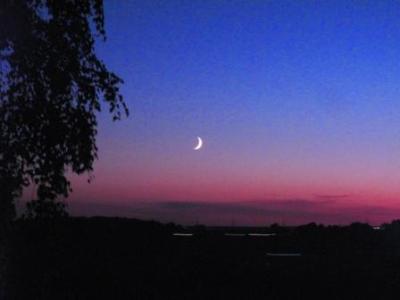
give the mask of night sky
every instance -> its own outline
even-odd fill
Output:
[[[105,105],[101,114],[98,139],[99,159],[95,164],[94,181],[87,185],[87,175],[72,178],[74,191],[68,201],[71,212],[76,215],[96,215],[123,216],[187,224],[202,223],[210,225],[261,225],[276,222],[287,224],[316,222],[344,224],[357,220],[374,224],[400,217],[400,1],[213,1],[109,1],[105,4],[107,41],[97,43],[98,54],[110,68],[125,80],[122,91],[131,112],[129,118],[113,123]],[[204,148],[194,152],[197,136],[204,138]]]

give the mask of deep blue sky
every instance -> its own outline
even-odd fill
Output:
[[[232,201],[247,203],[254,201],[267,205],[272,201],[300,199],[315,203],[313,210],[319,210],[321,197],[329,196],[336,207],[372,205],[400,207],[400,65],[400,1],[153,1],[105,1],[107,42],[98,44],[98,52],[111,69],[125,80],[122,90],[131,111],[129,119],[113,124],[107,115],[101,115],[99,142],[100,158],[95,170],[96,180],[90,187],[76,180],[74,199],[128,206],[144,200],[148,206],[165,201],[221,203]],[[203,151],[192,151],[197,136],[203,137],[205,144]],[[163,218],[163,211],[150,209],[146,217]],[[192,217],[178,213],[167,218],[188,221]],[[208,222],[218,221],[219,215],[211,216],[208,212],[204,219]],[[204,218],[199,211],[195,219]],[[367,213],[361,217],[375,218]],[[244,222],[252,223],[249,216]]]

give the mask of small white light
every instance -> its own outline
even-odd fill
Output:
[[[193,236],[193,234],[191,233],[173,233],[173,236],[189,237]]]
[[[251,236],[256,237],[265,237],[276,236],[276,233],[250,233],[247,235]]]

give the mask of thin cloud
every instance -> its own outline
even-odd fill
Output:
[[[347,198],[351,196],[350,194],[325,194],[321,195],[315,195],[316,198],[325,199],[334,199]]]

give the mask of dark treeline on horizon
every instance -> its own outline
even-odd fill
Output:
[[[400,220],[382,225],[379,231],[365,223],[354,223],[348,226],[326,226],[313,223],[295,227],[284,227],[276,224],[263,227],[212,228],[204,226],[185,227],[171,223],[163,224],[153,221],[143,221],[132,219],[93,217],[32,220],[25,219],[17,221],[9,248],[10,262],[7,277],[7,299],[229,299],[307,299],[314,297],[325,299],[390,299],[398,290],[400,283]],[[277,233],[272,236],[223,236],[227,232]],[[298,257],[270,257],[267,253],[299,253]],[[177,232],[192,232],[194,236],[173,236]]]

